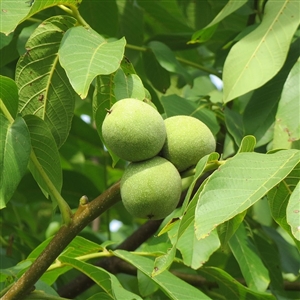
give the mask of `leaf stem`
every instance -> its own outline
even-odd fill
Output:
[[[84,27],[88,29],[92,28],[90,26],[84,19],[80,14],[78,8],[75,6],[71,5],[68,7],[64,5],[58,5],[60,8],[70,15],[77,19],[78,23]]]
[[[108,257],[112,257],[113,255],[113,254],[106,250],[102,252],[98,252],[89,254],[76,257],[73,258],[80,261],[86,261],[95,258]],[[58,260],[50,266],[47,270],[47,272],[52,270],[60,268],[66,266],[66,264],[62,263]]]
[[[3,102],[1,98],[0,99],[0,110],[2,110],[4,114],[10,123],[13,123],[14,122],[14,118],[13,118]]]
[[[63,223],[67,225],[71,223],[72,217],[72,213],[70,208],[66,201],[63,199],[61,195],[51,181],[40,164],[34,152],[34,150],[32,150],[30,154],[30,159],[37,169],[39,173],[43,179],[48,188],[48,190],[50,194],[56,201],[62,215]]]

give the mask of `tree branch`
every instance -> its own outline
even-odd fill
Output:
[[[78,234],[85,227],[93,220],[104,212],[116,203],[121,200],[120,195],[120,185],[118,182],[88,204],[81,200],[78,210],[74,215],[69,225],[63,225],[48,245],[30,267],[8,291],[1,299],[4,300],[16,300],[21,299],[32,290],[33,286],[44,273],[52,263],[68,245]]]

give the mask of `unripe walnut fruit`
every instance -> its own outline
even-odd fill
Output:
[[[158,156],[142,162],[132,162],[127,166],[121,179],[120,188],[122,201],[126,209],[132,216],[141,218],[152,219],[162,219],[169,215],[176,207],[179,201],[181,193],[181,177],[174,165],[164,158]]]
[[[129,161],[141,161],[153,157],[159,153],[166,139],[166,131],[164,122],[160,114],[151,105],[135,99],[127,98],[118,101],[110,108],[102,124],[102,136],[107,147],[118,156],[123,159]]]
[[[165,119],[165,124],[167,133],[167,137],[161,153],[162,156],[172,162],[180,172],[185,170],[197,164],[197,163],[201,158],[210,153],[215,151],[216,143],[214,136],[208,127],[198,119],[188,116],[178,115],[180,116],[175,116]]]

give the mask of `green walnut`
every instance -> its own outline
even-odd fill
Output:
[[[193,117],[180,115],[181,116],[176,116],[165,119],[165,124],[167,133],[167,137],[161,153],[161,155],[175,165],[176,168],[181,172],[191,167],[196,165],[201,158],[210,153],[215,151],[216,143],[214,136],[208,127],[201,121]]]
[[[179,201],[181,193],[181,177],[174,165],[162,157],[157,156],[148,160],[140,162],[132,162],[127,166],[121,179],[120,188],[122,201],[127,211],[134,217],[149,219],[162,219],[169,215],[176,207]]]
[[[118,101],[109,109],[102,125],[102,136],[107,147],[118,156],[123,159],[129,161],[140,161],[149,159],[157,155],[161,150],[166,138],[166,131],[163,119],[156,109],[155,109],[150,105],[142,101],[130,98],[126,98]]]

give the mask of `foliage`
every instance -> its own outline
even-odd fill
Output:
[[[299,275],[300,220],[299,195],[300,137],[299,76],[300,68],[299,1],[251,0],[245,1],[178,0],[158,1],[136,0],[51,0],[45,1],[1,0],[0,140],[1,276],[1,299],[172,299],[298,299],[300,286]],[[165,119],[175,115],[190,115],[202,120],[211,130],[217,141],[217,151],[202,158],[194,169],[181,173],[183,189],[180,206],[163,221],[133,219],[123,207],[119,193],[119,180],[127,163],[106,150],[102,141],[101,128],[106,112],[116,101],[129,97],[154,104]]]

